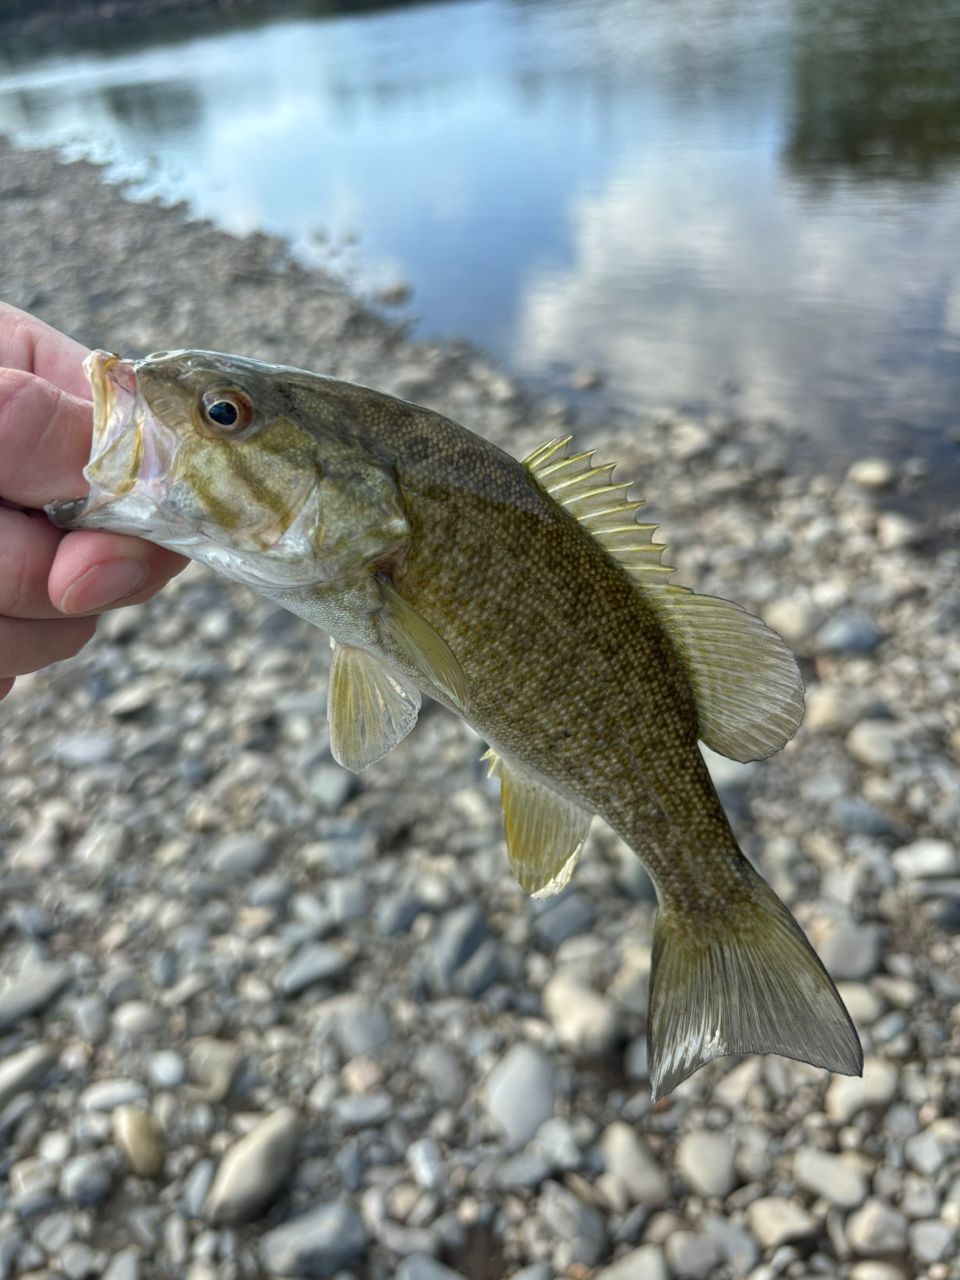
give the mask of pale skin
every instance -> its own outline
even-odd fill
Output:
[[[46,503],[84,495],[89,488],[81,473],[89,457],[92,423],[91,392],[81,366],[88,349],[25,313],[0,302],[0,700],[12,689],[15,678],[74,655],[92,638],[99,613],[149,599],[188,562],[183,557],[137,538],[103,532],[64,532],[54,527],[41,510]]]

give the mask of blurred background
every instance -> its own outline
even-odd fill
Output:
[[[260,229],[287,237],[304,263],[328,265],[409,324],[414,337],[469,340],[541,391],[557,393],[595,421],[616,409],[661,406],[775,419],[804,439],[808,463],[834,470],[863,453],[879,453],[906,467],[929,508],[951,502],[960,473],[960,0],[494,0],[426,4],[256,3],[216,9],[180,3],[92,7],[0,4],[0,130],[23,147],[50,146],[105,162],[140,195],[180,201],[232,232]]]

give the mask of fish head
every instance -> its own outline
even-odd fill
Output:
[[[84,471],[90,494],[46,507],[53,522],[66,529],[99,529],[139,536],[208,564],[232,578],[263,589],[347,580],[368,565],[401,555],[410,533],[389,458],[379,454],[338,407],[334,380],[255,361],[203,351],[160,352],[135,362],[96,350],[84,362],[95,400],[91,457]]]

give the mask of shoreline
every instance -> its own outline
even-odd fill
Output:
[[[888,509],[888,489],[788,470],[790,435],[775,425],[664,412],[577,429],[577,442],[619,462],[649,502],[679,581],[762,614],[796,649],[808,687],[805,725],[780,755],[746,767],[715,759],[710,766],[743,847],[800,921],[841,986],[868,1055],[864,1084],[775,1058],[719,1059],[651,1108],[645,1061],[646,991],[654,903],[634,854],[597,822],[568,890],[540,904],[522,895],[507,870],[497,792],[486,778],[475,734],[435,707],[386,760],[354,779],[331,760],[324,709],[330,648],[316,630],[195,566],[147,605],[108,614],[79,657],[21,681],[0,708],[0,837],[6,930],[0,950],[0,1060],[9,1157],[0,1212],[0,1253],[15,1274],[223,1280],[282,1274],[381,1280],[608,1280],[825,1274],[867,1280],[881,1257],[885,1280],[956,1280],[960,1191],[960,640],[960,527],[938,529]],[[136,355],[181,345],[226,350],[351,378],[436,408],[520,456],[572,428],[563,406],[538,403],[482,356],[463,347],[414,343],[330,278],[292,262],[283,243],[258,234],[239,240],[174,208],[129,202],[90,165],[0,143],[0,295],[86,342]]]

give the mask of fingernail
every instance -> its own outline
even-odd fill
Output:
[[[133,594],[145,581],[147,574],[147,566],[140,560],[127,558],[113,560],[89,569],[64,592],[59,607],[63,613],[83,613],[100,610]]]

